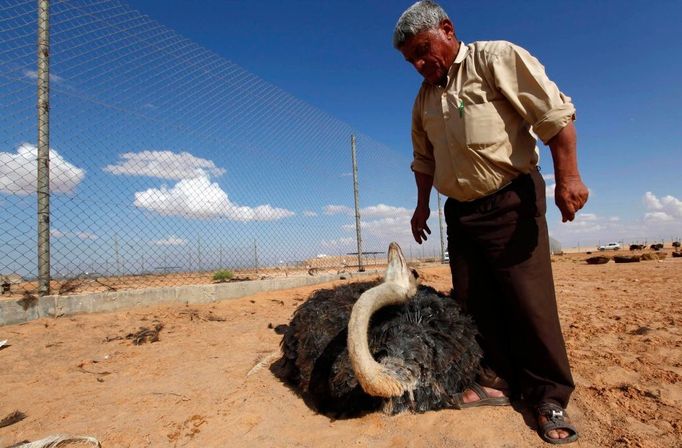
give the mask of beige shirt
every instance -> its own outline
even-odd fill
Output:
[[[444,195],[462,201],[474,200],[499,190],[520,174],[529,172],[539,163],[535,133],[545,144],[575,117],[575,109],[569,97],[564,95],[548,77],[539,61],[522,48],[505,41],[487,41],[460,45],[459,51],[449,71],[445,88],[425,82],[421,87],[414,104],[412,119],[412,135],[414,155],[412,170],[433,176],[436,189]]]

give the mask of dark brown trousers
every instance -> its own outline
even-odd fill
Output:
[[[549,239],[545,215],[546,209],[545,184],[539,172],[535,169],[530,173],[519,177],[506,187],[493,194],[471,202],[459,202],[451,198],[446,201],[445,212],[454,296],[473,315],[480,333],[480,342],[484,352],[483,366],[487,370],[491,369],[507,381],[513,395],[522,396],[531,406],[543,401],[552,401],[566,408],[574,386],[558,317],[549,249]]]

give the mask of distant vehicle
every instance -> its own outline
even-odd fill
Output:
[[[609,242],[608,244],[599,246],[598,250],[600,251],[611,250],[619,250],[621,247],[619,243],[615,242]]]
[[[443,257],[442,262],[445,263],[449,263],[450,260],[449,255],[449,251],[445,251]]]

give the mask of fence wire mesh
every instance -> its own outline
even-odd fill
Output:
[[[50,2],[50,135],[49,156],[50,214],[50,269],[53,293],[77,292],[84,289],[117,289],[210,282],[217,271],[230,271],[238,278],[318,273],[322,271],[358,270],[350,135],[356,135],[363,265],[381,264],[389,241],[399,241],[410,259],[441,257],[437,221],[432,220],[435,237],[421,247],[412,242],[408,225],[416,193],[409,171],[410,153],[388,148],[334,117],[298,99],[226,59],[190,41],[118,0],[64,0]],[[37,286],[37,105],[37,1],[30,0],[5,1],[0,4],[0,201],[3,211],[0,221],[0,274],[11,283],[23,283],[17,290],[34,291]]]

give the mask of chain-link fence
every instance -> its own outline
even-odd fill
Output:
[[[389,241],[398,240],[409,258],[441,258],[437,220],[431,220],[435,238],[419,247],[410,238],[409,221],[417,194],[409,172],[410,153],[385,147],[332,116],[301,101],[229,61],[183,37],[117,0],[74,0],[49,2],[49,77],[49,133],[38,138],[38,4],[35,0],[13,0],[0,3],[0,275],[14,283],[27,279],[24,289],[37,289],[40,210],[36,207],[40,189],[37,172],[41,141],[49,135],[49,196],[49,258],[53,292],[79,291],[87,281],[90,288],[109,289],[209,282],[219,270],[242,278],[313,273],[317,270],[357,270],[359,265],[381,263]],[[356,135],[362,260],[358,258],[350,136]]]

